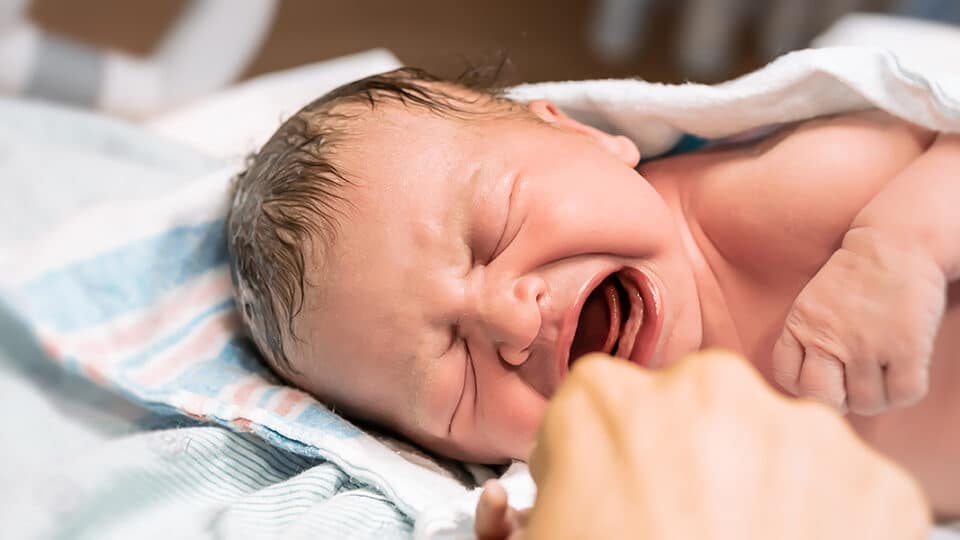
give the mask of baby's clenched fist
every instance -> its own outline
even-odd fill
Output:
[[[945,310],[946,280],[944,273],[930,256],[919,248],[872,229],[860,228],[846,233],[842,245],[804,288],[791,307],[782,333],[773,351],[773,376],[778,384],[795,395],[815,398],[839,410],[865,415],[876,414],[889,408],[911,405],[926,396],[930,362],[935,340]]]

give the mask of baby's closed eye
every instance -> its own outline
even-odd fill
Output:
[[[466,393],[469,376],[473,369],[472,364],[473,361],[467,341],[460,336],[458,331],[453,330],[454,342],[448,353],[449,358],[444,361],[458,363],[462,361],[463,369],[461,380],[459,386],[452,383],[451,387],[458,390],[450,392],[455,398],[455,404],[452,410],[449,414],[449,419],[447,431],[448,436],[452,431],[454,421],[462,406],[464,397]]]

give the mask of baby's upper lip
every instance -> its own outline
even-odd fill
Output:
[[[616,268],[609,268],[597,273],[584,283],[577,292],[575,300],[563,314],[556,344],[556,364],[560,378],[566,375],[569,368],[570,358],[570,353],[577,327],[580,314],[587,299],[593,290],[597,288],[603,280],[615,272]]]

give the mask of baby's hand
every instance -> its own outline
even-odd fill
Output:
[[[787,317],[784,329],[773,351],[773,376],[777,383],[795,395],[813,397],[843,412],[849,410],[857,414],[876,414],[890,407],[908,406],[923,398],[927,392],[929,366],[935,340],[945,307],[946,281],[944,273],[929,255],[906,242],[899,242],[879,231],[864,228],[848,231],[842,245],[799,294]]]
[[[522,540],[528,513],[528,510],[518,511],[509,506],[506,492],[500,483],[495,480],[490,480],[485,483],[477,506],[475,520],[475,531],[478,540]]]

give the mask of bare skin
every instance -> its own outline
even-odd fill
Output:
[[[465,460],[488,462],[527,457],[548,400],[570,368],[564,322],[592,279],[627,267],[645,275],[656,290],[660,333],[644,366],[659,368],[700,347],[723,346],[745,354],[765,377],[789,392],[812,396],[838,407],[875,413],[890,407],[905,407],[873,417],[851,416],[851,424],[868,441],[916,475],[939,516],[960,515],[958,495],[947,488],[960,484],[958,417],[960,374],[952,361],[960,348],[960,308],[952,293],[943,319],[913,315],[941,310],[947,281],[957,280],[951,255],[937,250],[945,242],[901,242],[913,232],[885,231],[879,238],[849,233],[859,220],[869,233],[891,222],[884,191],[903,183],[902,173],[929,154],[938,136],[874,112],[808,122],[755,144],[719,149],[653,162],[634,172],[639,157],[633,144],[574,122],[545,101],[529,105],[542,122],[508,119],[463,123],[386,106],[364,128],[364,147],[352,149],[347,168],[355,178],[343,230],[320,275],[307,275],[313,287],[297,325],[298,342],[291,342],[296,384],[349,412],[387,425],[435,451]],[[866,344],[855,362],[817,340],[826,327],[841,345]],[[905,352],[894,370],[878,353],[892,343]],[[887,262],[887,266],[837,260],[840,252]],[[939,153],[960,161],[955,139],[948,139]],[[927,394],[928,360],[914,351],[934,351]],[[915,216],[941,216],[928,205]],[[856,299],[877,297],[883,302],[863,306]],[[889,290],[909,291],[902,299],[889,297]],[[902,313],[904,317],[887,321],[881,315]]]
[[[919,486],[909,475],[862,442],[837,415],[815,401],[787,399],[767,385],[744,360],[729,353],[706,351],[686,357],[667,370],[648,371],[599,353],[579,359],[548,407],[529,466],[538,488],[535,507],[520,512],[509,507],[507,493],[495,479],[487,482],[477,505],[475,529],[478,540],[518,540],[584,538],[625,539],[704,538],[777,539],[927,539],[931,519]]]
[[[811,278],[835,252],[850,224],[870,199],[930,145],[934,135],[876,113],[809,122],[794,131],[750,147],[680,157],[652,163],[640,171],[656,185],[696,185],[697,214],[704,216],[702,234],[709,236],[715,249],[711,267],[722,287],[729,314],[727,325],[714,327],[718,334],[704,336],[704,344],[726,346],[746,354],[768,380],[775,380],[770,356],[782,331],[787,312]],[[916,474],[940,515],[960,516],[960,501],[955,487],[960,484],[960,468],[955,459],[960,453],[960,434],[950,426],[960,425],[960,368],[955,361],[960,349],[960,284],[952,283],[944,317],[936,337],[927,396],[914,405],[873,416],[847,415],[852,426],[866,441]],[[760,200],[765,204],[754,204],[747,219],[731,219],[730,208]],[[868,151],[846,152],[847,140],[861,140]],[[799,229],[784,216],[804,216]],[[855,319],[844,321],[852,327],[862,323]],[[841,179],[854,176],[860,181],[847,183]],[[771,191],[757,192],[757,185],[764,185]]]

